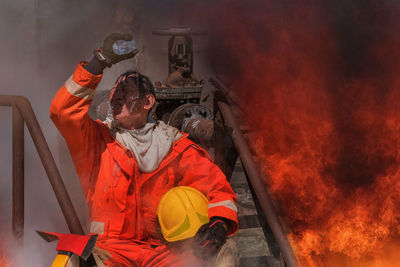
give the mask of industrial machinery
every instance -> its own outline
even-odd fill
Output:
[[[161,120],[185,132],[189,133],[191,139],[202,145],[208,149],[212,144],[212,138],[214,126],[213,120],[214,115],[210,107],[205,106],[200,103],[202,92],[205,82],[196,78],[193,72],[193,42],[192,35],[202,35],[202,32],[194,31],[188,27],[176,27],[168,29],[153,30],[153,35],[170,36],[168,43],[168,77],[163,81],[157,81],[154,85],[156,94],[157,102],[152,115],[154,119]]]

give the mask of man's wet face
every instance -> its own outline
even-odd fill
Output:
[[[110,104],[114,118],[117,121],[131,115],[136,112],[140,112],[140,101],[138,89],[132,79],[127,79],[126,81],[122,81],[125,83],[124,86],[120,86],[117,88],[113,88],[110,94]]]
[[[125,102],[125,98],[123,90],[119,89],[113,88],[110,93],[110,104],[112,111],[114,117],[120,113]]]

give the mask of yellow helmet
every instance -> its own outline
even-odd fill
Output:
[[[177,241],[193,237],[202,225],[209,222],[208,213],[208,200],[201,192],[191,187],[183,186],[179,186],[171,189],[163,196],[159,204],[157,214],[162,233],[165,239],[170,242]]]

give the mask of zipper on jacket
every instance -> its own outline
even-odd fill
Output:
[[[141,207],[140,209],[141,204],[140,197],[138,193],[139,193],[138,184],[137,179],[135,179],[135,199],[136,205],[137,223],[137,227],[138,239],[141,240],[142,240],[141,222]]]

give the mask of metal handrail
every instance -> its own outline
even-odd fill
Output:
[[[13,204],[12,211],[12,231],[15,238],[21,240],[24,232],[24,141],[24,122],[25,122],[32,138],[40,158],[56,197],[70,232],[76,234],[85,234],[64,184],[59,171],[42,131],[29,101],[26,97],[13,95],[0,95],[0,106],[8,106],[12,107],[13,134],[13,154],[12,173],[13,179],[12,200]]]
[[[292,267],[297,266],[297,260],[280,220],[273,205],[272,200],[264,182],[266,179],[260,173],[257,167],[245,138],[242,133],[233,113],[231,106],[229,105],[231,101],[227,101],[227,89],[222,87],[224,86],[219,83],[219,91],[216,92],[214,101],[216,102],[216,106],[220,112],[226,126],[232,130],[232,138],[240,158],[245,169],[250,182],[259,201],[260,206],[265,215],[266,218],[281,252],[284,261],[287,266]],[[214,83],[218,83],[217,79],[213,79]]]

